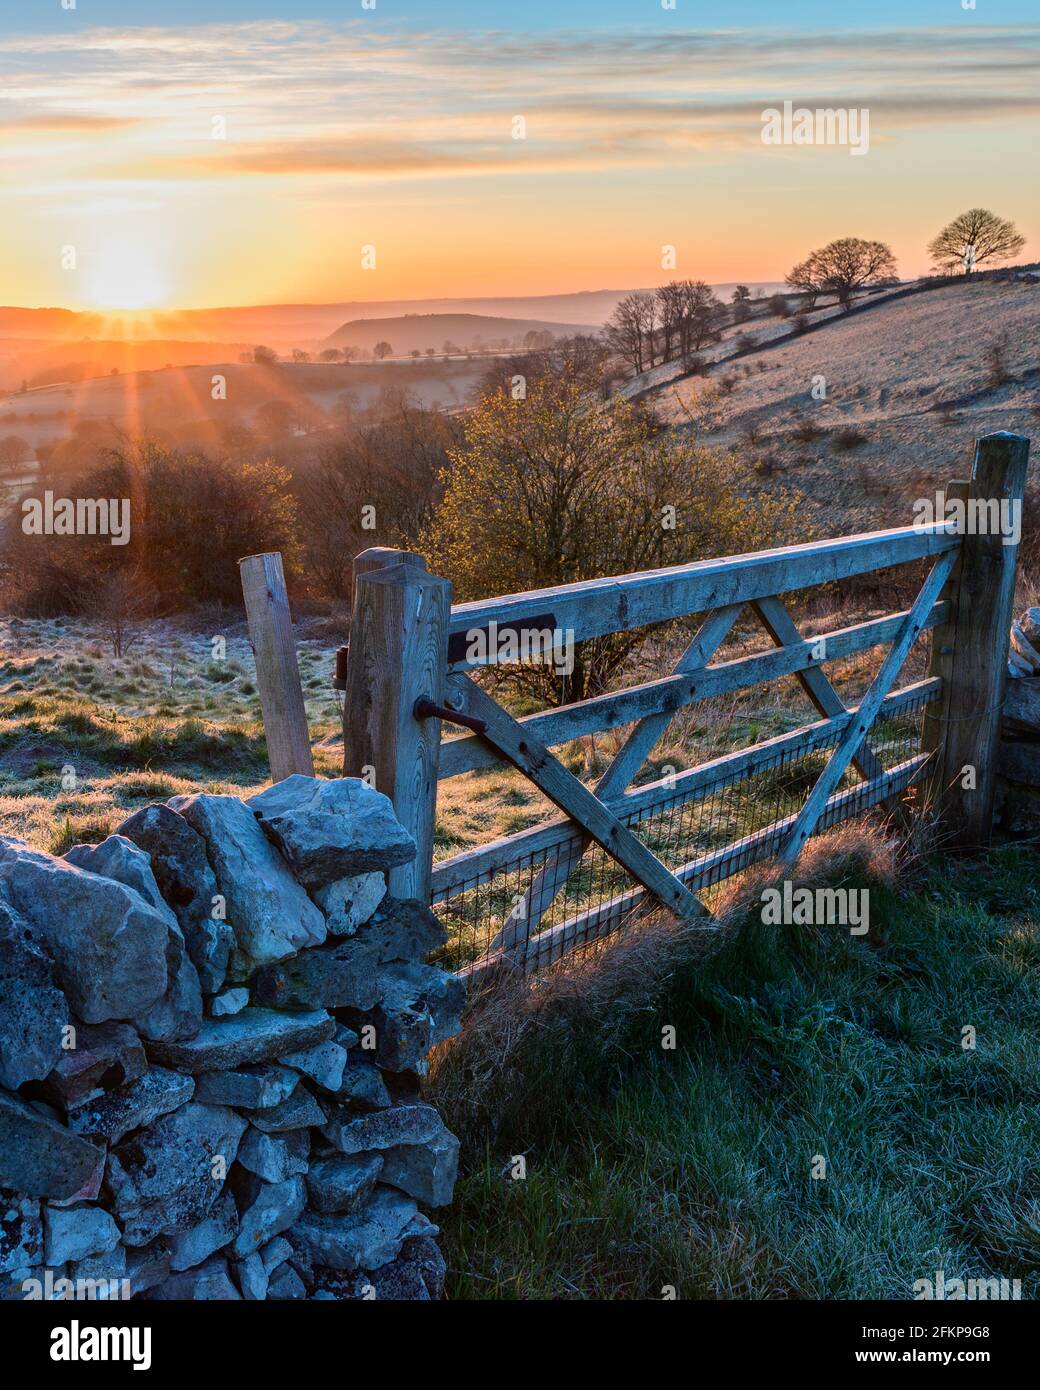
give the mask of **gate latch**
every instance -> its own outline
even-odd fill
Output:
[[[469,729],[479,734],[485,733],[488,727],[487,721],[435,703],[425,697],[420,697],[413,707],[413,714],[416,719],[437,718]]]

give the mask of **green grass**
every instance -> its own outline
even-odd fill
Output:
[[[531,1027],[519,1015],[477,1059],[450,1044],[434,1071],[432,1093],[465,1141],[463,1174],[453,1206],[440,1214],[453,1298],[659,1298],[668,1286],[681,1297],[908,1298],[914,1279],[932,1275],[1022,1278],[1024,1297],[1036,1297],[1040,1262],[1040,854],[1006,847],[984,864],[937,862],[902,890],[872,886],[870,933],[864,938],[745,924],[713,957],[666,954],[666,971],[644,960],[636,976],[612,980],[606,955],[588,978],[588,997],[565,995]],[[212,663],[210,634],[186,635],[158,626],[127,659],[117,660],[73,624],[14,622],[0,625],[0,829],[60,854],[78,840],[98,841],[140,804],[195,790],[247,793],[268,780],[256,692],[244,674],[252,669],[244,634],[232,638],[227,663]],[[507,770],[489,769],[442,785],[437,834],[438,858],[556,813],[530,784]],[[772,690],[681,715],[642,780],[806,721],[797,701]],[[331,653],[318,641],[300,649],[318,773],[338,771],[337,714],[326,680]],[[618,748],[614,734],[560,750],[569,766],[598,776]],[[512,1156],[526,1157],[526,1179],[503,1175]],[[677,1028],[676,1050],[661,1049],[662,1025]],[[978,1031],[975,1052],[960,1047],[965,1025]],[[814,1154],[827,1158],[826,1180],[811,1177]],[[848,677],[860,689],[869,672],[857,666]]]
[[[854,940],[839,929],[765,928],[751,913],[714,958],[676,956],[666,976],[647,988],[613,982],[583,1010],[571,993],[500,1053],[502,1076],[472,1091],[481,1060],[494,1070],[496,1035],[476,1060],[461,1052],[464,1076],[448,1055],[435,1070],[435,1094],[467,1141],[455,1204],[440,1216],[455,1298],[659,1298],[667,1286],[684,1298],[908,1299],[915,1279],[933,1276],[1020,1278],[1026,1299],[1040,1290],[1040,854],[1007,846],[983,864],[937,861],[909,890],[872,886],[869,934]],[[516,1181],[504,1169],[515,1154],[526,1155],[527,1178]],[[660,1029],[668,1023],[677,1029],[677,1049],[662,1050]],[[976,1028],[976,1050],[961,1048],[964,1027]],[[815,1155],[826,1158],[826,1179],[810,1175]]]
[[[147,626],[127,655],[119,659],[89,626],[68,620],[0,619],[0,833],[23,837],[38,847],[60,854],[76,842],[96,842],[142,805],[192,790],[246,795],[268,782],[269,768],[259,702],[251,680],[252,658],[243,624],[233,624],[226,638],[227,660],[213,661],[213,634],[160,622]],[[332,657],[319,640],[300,643],[300,666],[308,691],[307,707],[319,772],[335,776],[340,755],[335,740],[339,721],[328,677]]]

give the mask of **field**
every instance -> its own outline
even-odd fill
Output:
[[[916,1279],[1017,1277],[1027,1298],[1040,1293],[1040,1033],[1040,854],[1030,845],[1003,845],[987,861],[937,859],[927,841],[876,819],[818,842],[810,868],[813,882],[870,887],[870,933],[860,940],[834,929],[765,932],[752,909],[755,878],[720,896],[728,925],[714,950],[695,947],[665,920],[476,1011],[461,1039],[435,1057],[430,1091],[466,1142],[462,1183],[442,1222],[453,1298],[700,1298],[910,1298]],[[909,519],[907,501],[968,470],[972,437],[998,426],[1029,433],[1035,421],[1040,293],[1030,283],[960,286],[893,303],[653,391],[647,398],[662,419],[715,445],[756,452],[762,485],[798,488],[805,530],[838,534]],[[126,654],[116,657],[105,630],[74,619],[0,618],[0,830],[57,853],[106,836],[136,807],[185,791],[252,792],[269,779],[248,633],[236,612],[216,610],[140,625]],[[815,718],[794,678],[684,711],[643,770],[645,780],[771,736]],[[556,814],[530,783],[495,768],[443,784],[434,856],[441,859]],[[341,762],[340,710],[329,679],[343,624],[307,616],[297,626],[299,660],[317,773],[336,776]],[[805,636],[891,612],[906,596],[887,582],[824,594],[797,616]],[[669,670],[689,632],[659,632],[617,676],[619,686]],[[590,778],[605,768],[625,731],[615,730],[562,748],[564,763]],[[862,694],[880,658],[872,652],[828,668],[846,701]],[[989,342],[977,330],[992,315],[1007,331],[1003,382],[987,384]],[[716,659],[766,650],[769,639],[745,618]],[[808,385],[816,372],[828,376],[828,399],[812,403]],[[899,685],[923,675],[924,652],[916,649]],[[663,1026],[676,1028],[677,1047],[661,1049]],[[976,1047],[964,1048],[964,1027],[975,1029]]]
[[[1035,1183],[1040,1145],[1033,1104],[1040,1091],[1037,854],[1011,848],[987,866],[932,876],[926,866],[894,876],[888,850],[869,837],[864,857],[873,868],[870,936],[763,937],[750,921],[738,922],[717,957],[692,959],[667,923],[640,936],[473,1021],[457,1054],[447,1045],[434,1067],[433,1092],[467,1141],[463,1182],[443,1222],[453,1298],[658,1298],[666,1285],[685,1297],[908,1297],[909,1282],[939,1269],[982,1277],[991,1269],[1031,1281],[1040,1259]],[[192,789],[246,793],[267,781],[266,755],[245,627],[211,618],[207,624],[149,624],[125,658],[115,658],[102,633],[71,622],[6,620],[0,628],[0,830],[60,853],[79,840],[99,840],[139,805]],[[737,742],[751,742],[810,718],[794,682],[685,715],[652,761],[683,766]],[[506,772],[490,771],[443,784],[437,855],[520,828],[553,812],[530,786]],[[299,658],[318,772],[334,776],[340,756],[336,697],[329,687],[330,653],[342,636],[312,621],[298,626]],[[573,768],[595,769],[612,751],[607,736],[563,750]],[[863,656],[844,665],[838,684],[848,698],[863,688],[874,662]],[[725,654],[760,649],[764,640],[745,624]],[[979,1053],[961,1053],[958,1030],[966,1020],[979,1029]],[[657,1041],[662,1021],[679,1028],[679,1048],[662,1053]],[[826,1185],[810,1180],[808,1162],[820,1152],[831,1166]],[[524,1181],[508,1176],[517,1154],[527,1161]],[[667,659],[660,649],[643,654],[649,665]],[[822,611],[807,626],[834,624]]]
[[[863,312],[846,319],[834,315],[817,331],[770,346],[761,331],[762,348],[698,374],[652,385],[643,397],[663,422],[693,432],[708,445],[734,449],[752,461],[764,488],[786,484],[804,495],[807,518],[831,535],[912,522],[911,501],[968,474],[974,438],[999,429],[1030,435],[1040,416],[1040,282],[1023,279],[955,284],[887,302],[881,297]]]

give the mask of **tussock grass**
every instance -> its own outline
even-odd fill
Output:
[[[61,853],[75,842],[99,839],[140,805],[190,791],[248,793],[267,783],[269,771],[259,704],[251,678],[252,657],[243,625],[215,615],[213,628],[164,621],[148,625],[129,657],[118,658],[88,625],[67,620],[0,619],[0,833],[19,835],[39,847]],[[300,642],[300,663],[319,773],[334,776],[341,760],[338,710],[328,681],[332,657],[321,641]],[[215,660],[215,636],[226,644],[224,658]]]
[[[461,1038],[442,1047],[432,1070],[431,1092],[466,1143],[457,1202],[442,1216],[455,1298],[660,1298],[666,1285],[688,1298],[910,1298],[914,1281],[942,1268],[949,1276],[1022,1278],[1024,1297],[1036,1297],[1040,1267],[1040,1130],[1035,1107],[1040,1085],[1040,855],[1030,848],[1004,847],[983,864],[902,855],[886,826],[868,833],[855,823],[813,843],[798,868],[797,883],[870,888],[870,931],[856,939],[839,927],[766,927],[759,901],[770,872],[749,875],[719,903],[724,928],[710,939],[658,920],[598,954],[529,983],[517,982],[478,1005]],[[527,1180],[508,1176],[514,1155],[526,1156]],[[815,1155],[827,1159],[826,1180],[810,1176]],[[976,1050],[961,1047],[964,1027],[976,1028]],[[677,1030],[674,1051],[660,1046],[666,1025]]]

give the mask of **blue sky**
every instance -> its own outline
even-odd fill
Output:
[[[991,25],[1036,20],[1040,15],[1038,0],[978,0],[975,11],[965,11],[959,0],[801,0],[786,4],[779,0],[728,0],[723,6],[699,0],[676,0],[676,9],[665,12],[657,0],[497,0],[376,0],[376,10],[362,12],[360,0],[77,0],[76,12],[62,11],[59,0],[0,0],[0,32],[51,32],[68,26],[243,22],[265,19],[318,19],[336,22],[361,16],[369,23],[518,30],[582,27],[646,27],[652,24],[711,28],[767,25],[772,28],[834,30],[877,29],[894,24],[924,26],[977,22]]]

